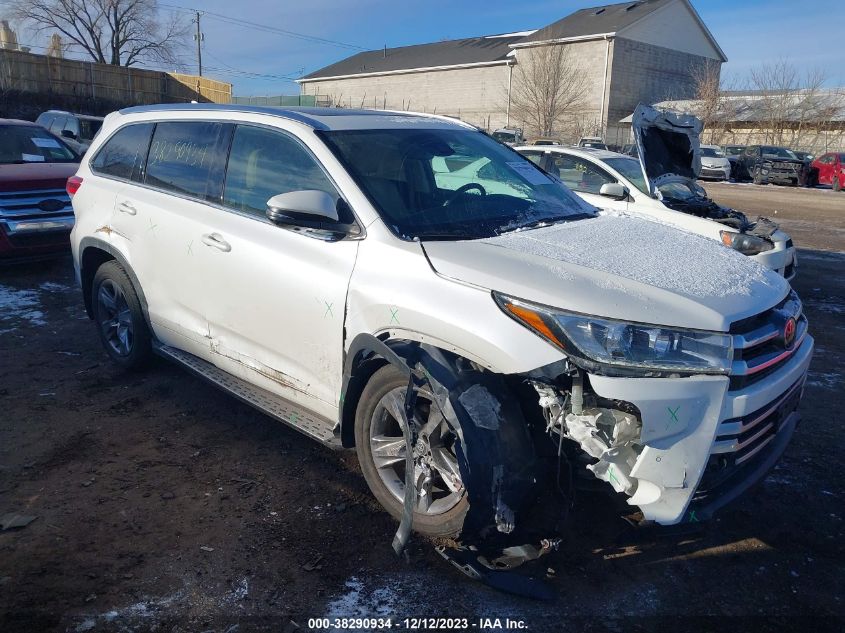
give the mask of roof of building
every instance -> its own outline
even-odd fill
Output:
[[[121,115],[144,114],[153,114],[165,112],[226,112],[273,116],[299,122],[318,130],[387,129],[415,126],[429,128],[474,128],[470,125],[455,119],[438,115],[401,111],[312,107],[297,107],[257,106],[229,104],[193,103],[178,103],[128,107],[118,111]]]
[[[504,62],[511,51],[510,44],[517,42],[524,38],[527,32],[469,38],[362,52],[306,75],[303,80],[378,73],[436,67],[497,62]]]
[[[562,19],[536,31],[523,39],[520,43],[539,42],[595,35],[615,33],[633,24],[641,19],[675,0],[639,0],[582,9],[571,14]]]

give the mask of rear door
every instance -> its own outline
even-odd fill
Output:
[[[141,185],[127,184],[117,194],[114,217],[119,231],[130,237],[127,246],[133,267],[144,290],[154,331],[159,340],[207,359],[211,354],[205,310],[210,289],[203,265],[203,242],[220,210],[212,205],[219,203],[227,148],[232,125],[210,121],[181,120],[157,123],[153,132]]]
[[[239,124],[234,132],[228,161],[222,205],[228,210],[218,212],[204,232],[211,240],[204,240],[200,247],[213,361],[219,367],[328,418],[335,420],[341,386],[346,295],[359,244],[356,240],[326,241],[272,224],[266,217],[266,201],[275,195],[296,190],[322,190],[333,196],[338,202],[338,213],[342,222],[354,222],[351,212],[324,168],[301,140],[284,130],[256,125]]]

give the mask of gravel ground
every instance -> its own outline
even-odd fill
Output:
[[[561,550],[544,559],[539,570],[553,569],[554,602],[538,603],[501,594],[468,580],[441,561],[427,541],[415,537],[408,562],[394,557],[389,544],[397,525],[372,501],[352,453],[333,452],[268,419],[176,367],[160,361],[141,374],[122,373],[109,364],[83,311],[68,258],[46,266],[0,269],[0,515],[15,512],[39,517],[25,528],[0,533],[0,631],[277,631],[309,630],[309,617],[389,616],[404,629],[404,617],[467,616],[471,630],[496,630],[481,618],[511,618],[533,631],[586,630],[762,630],[831,631],[845,628],[843,521],[845,435],[839,411],[845,406],[845,194],[769,187],[705,184],[716,200],[753,213],[764,213],[782,222],[800,247],[797,289],[804,299],[818,347],[801,409],[804,419],[782,462],[755,493],[697,532],[632,535],[606,507],[603,496],[582,496]]]

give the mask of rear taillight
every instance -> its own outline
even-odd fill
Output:
[[[66,185],[66,190],[69,195],[72,196],[79,190],[83,181],[82,177],[76,176],[72,176],[68,178]]]

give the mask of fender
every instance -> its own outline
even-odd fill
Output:
[[[93,237],[85,237],[80,241],[79,252],[80,282],[83,294],[86,312],[89,318],[93,318],[93,309],[90,283],[86,283],[85,254],[87,249],[94,248],[106,252],[124,268],[132,283],[139,300],[144,317],[148,327],[153,332],[148,309],[148,304],[141,285],[134,271],[121,251],[116,248],[111,244],[101,239]],[[93,279],[94,271],[90,271],[90,278]]]

